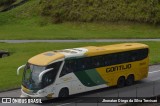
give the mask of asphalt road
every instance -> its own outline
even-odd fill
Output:
[[[132,42],[147,41],[160,41],[160,37],[159,39],[88,39],[74,40],[0,40],[0,42],[11,43],[24,43],[39,42]]]
[[[116,106],[121,104],[123,103],[117,104],[119,103],[86,103],[87,101],[91,99],[84,98],[87,97],[151,97],[155,96],[160,95],[160,65],[154,65],[149,67],[149,74],[148,78],[142,80],[131,86],[126,87],[122,88],[118,88],[114,87],[102,89],[90,92],[84,93],[75,96],[77,97],[69,100],[65,100],[65,103],[47,103],[42,105],[45,106],[107,106]],[[0,93],[0,97],[19,97],[20,95],[20,89],[15,90],[6,92],[4,92]],[[36,106],[42,106],[39,104],[0,104],[0,106]],[[73,103],[73,102],[77,102],[78,103]],[[51,100],[50,102],[52,102]],[[84,101],[85,103],[83,103]]]

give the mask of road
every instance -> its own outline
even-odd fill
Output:
[[[69,100],[64,101],[67,103],[52,103],[42,104],[45,106],[98,106],[106,106],[106,103],[86,103],[88,99],[84,98],[87,97],[151,97],[155,96],[160,95],[160,65],[154,65],[149,67],[149,73],[148,78],[144,79],[145,80],[140,81],[135,84],[134,85],[122,88],[117,88],[115,87],[102,89],[90,92],[84,93],[81,94],[76,96],[76,98]],[[4,92],[0,93],[0,97],[19,97],[20,95],[20,89],[15,90],[6,92]],[[40,106],[42,105],[36,104],[0,104],[0,106],[35,106]],[[107,106],[116,106],[120,104],[114,103],[108,103]],[[80,102],[86,102],[84,103],[78,103]],[[72,103],[76,101],[77,103]]]
[[[74,40],[0,40],[0,42],[11,43],[24,43],[39,42],[132,42],[147,41],[160,41],[160,37],[159,39],[88,39]]]

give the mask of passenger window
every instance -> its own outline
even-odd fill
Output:
[[[45,87],[53,83],[55,79],[60,67],[62,62],[60,62],[62,61],[58,62],[48,65],[46,69],[53,68],[53,69],[44,74],[43,79],[42,77],[43,87]]]
[[[86,68],[86,63],[85,58],[82,58],[78,59],[78,69],[77,67],[78,71],[80,71],[87,69]]]
[[[97,57],[92,57],[93,63],[93,67],[95,68],[99,66],[100,64]]]
[[[77,64],[76,60],[74,59],[72,60],[65,60],[65,62],[61,72],[60,77],[72,72],[76,70]]]

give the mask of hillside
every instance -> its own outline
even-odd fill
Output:
[[[30,0],[28,1],[30,2],[25,5],[18,7],[18,9],[15,9],[13,13],[15,13],[14,15],[15,17],[18,12],[20,17],[24,17],[24,13],[27,16],[31,16],[36,12],[38,16],[44,17],[48,17],[53,23],[58,23],[66,21],[77,22],[112,22],[125,21],[143,23],[155,24],[159,24],[160,22],[160,1],[158,0]],[[3,5],[3,1],[7,1],[11,4],[15,1],[20,1],[18,0],[3,0],[1,1]],[[11,1],[13,2],[9,2],[9,1]]]
[[[112,5],[116,3],[120,0],[114,1],[111,4],[111,0],[56,0],[29,0],[26,3],[10,10],[9,11],[0,13],[0,39],[100,39],[133,38],[159,38],[160,30],[158,24],[160,18],[155,18],[143,20],[142,19],[143,14],[138,15],[142,21],[135,20],[119,17],[123,15],[119,15],[117,19],[116,11],[121,11],[116,7],[114,10]],[[108,7],[106,6],[111,6],[110,9],[106,10]],[[148,2],[151,0],[145,0]],[[104,8],[104,11],[100,10]],[[158,21],[152,21],[156,19]],[[135,2],[139,2],[138,0]],[[110,3],[110,5],[108,4],[106,3]],[[110,11],[112,12],[105,12]],[[127,0],[130,1],[132,0]]]
[[[160,22],[160,1],[158,0],[41,0],[40,3],[40,4],[42,8],[41,14],[44,16],[48,16],[53,18],[52,19],[56,22],[69,21],[91,22],[100,21],[114,22],[121,21],[129,21],[133,22],[146,23],[159,24]]]
[[[5,25],[15,23],[20,23],[24,21],[24,20],[28,20],[29,18],[31,19],[35,17],[40,17],[39,12],[38,14],[38,10],[39,6],[38,7],[39,1],[35,0],[30,0],[24,4],[21,5],[6,12],[1,12],[0,15],[0,25]],[[23,0],[18,0],[14,3],[18,2],[17,3]],[[35,6],[36,5],[38,6]]]

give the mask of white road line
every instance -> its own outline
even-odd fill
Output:
[[[149,74],[156,73],[156,72],[160,72],[160,70],[155,71],[149,72]]]
[[[55,105],[58,106],[62,106],[72,104],[70,103],[63,103],[65,104]]]
[[[55,106],[62,106],[71,104],[73,102],[69,103],[66,103],[58,105]],[[78,102],[82,102],[84,100],[77,100],[79,101],[75,101]]]

